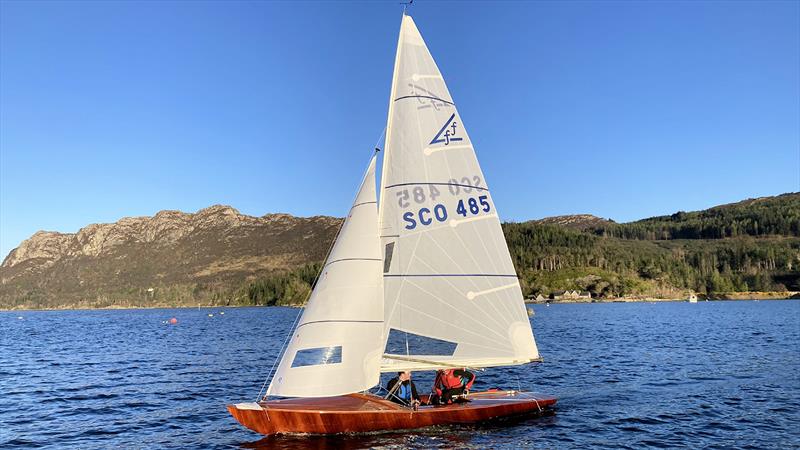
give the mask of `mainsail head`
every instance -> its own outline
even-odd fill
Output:
[[[442,76],[412,18],[404,14],[401,27],[392,86],[381,184],[380,225],[384,262],[383,266],[385,323],[384,328],[385,355],[381,370],[388,371],[403,369],[428,369],[452,365],[485,366],[520,364],[539,358],[517,277],[488,185],[479,165],[470,138]]]
[[[341,395],[365,390],[377,384],[382,350],[381,339],[383,328],[383,304],[380,271],[382,266],[377,229],[377,211],[375,187],[375,157],[373,157],[355,200],[326,261],[306,307],[267,391],[267,395],[297,397],[313,397]]]

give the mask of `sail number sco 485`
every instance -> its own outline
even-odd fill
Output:
[[[447,221],[450,214],[445,203],[437,203],[432,208],[424,207],[403,213],[402,217],[405,224],[404,228],[411,231],[419,226],[428,226],[436,222],[442,223]],[[455,202],[451,205],[450,211],[454,210],[456,215],[466,218],[472,216],[476,216],[491,212],[491,206],[488,200],[488,195],[480,195],[475,197],[462,198]],[[455,224],[457,222],[452,222],[451,225]]]

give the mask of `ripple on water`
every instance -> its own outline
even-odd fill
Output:
[[[298,310],[286,308],[254,308],[226,309],[226,314],[209,320],[206,310],[162,310],[26,312],[24,322],[16,319],[17,314],[0,313],[0,329],[13,345],[0,353],[0,447],[145,448],[309,448],[535,448],[676,448],[800,448],[800,353],[800,301],[760,302],[554,305],[537,309],[533,324],[545,364],[488,370],[479,374],[477,388],[495,386],[531,388],[561,397],[556,415],[486,425],[429,429],[413,432],[324,437],[302,436],[261,437],[237,425],[224,409],[226,403],[253,400]],[[417,386],[426,391],[432,375],[416,373]],[[171,316],[180,319],[177,327],[160,324]]]

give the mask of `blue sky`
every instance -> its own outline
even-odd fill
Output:
[[[87,224],[175,209],[191,212],[213,204],[228,204],[247,214],[344,215],[374,144],[384,128],[400,13],[397,2],[339,2],[43,2],[1,1],[0,6],[0,252],[3,256],[38,229],[72,232]],[[410,10],[445,77],[473,141],[502,219],[518,221],[560,214],[589,213],[623,222],[683,210],[694,210],[747,198],[800,190],[800,2],[429,2],[418,0]]]

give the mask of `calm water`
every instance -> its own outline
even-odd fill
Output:
[[[36,446],[85,448],[224,447],[360,448],[365,447],[541,447],[556,448],[617,447],[800,448],[800,301],[793,301],[552,305],[535,307],[534,329],[545,363],[521,368],[496,369],[480,374],[477,388],[499,385],[555,394],[561,398],[556,415],[498,425],[433,429],[415,433],[328,437],[263,438],[239,426],[225,411],[225,403],[253,400],[298,310],[283,308],[263,308],[217,309],[33,312],[0,312],[0,447]],[[415,374],[418,385],[428,385],[429,374]],[[175,316],[180,322],[172,327],[161,322]]]

